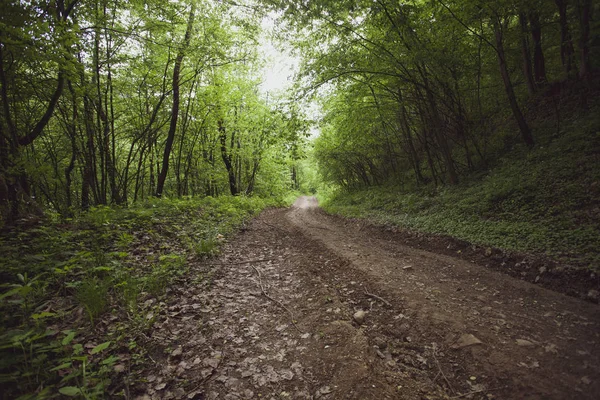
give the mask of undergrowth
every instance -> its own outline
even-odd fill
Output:
[[[267,206],[284,205],[286,201],[239,197],[208,198],[200,199],[170,200],[155,200],[128,208],[97,207],[73,220],[65,222],[48,220],[6,230],[0,236],[0,276],[3,283],[0,287],[0,390],[3,398],[37,399],[63,397],[94,398],[125,396],[124,392],[110,392],[111,384],[115,372],[123,372],[124,365],[143,361],[145,350],[137,341],[152,327],[154,313],[160,312],[160,298],[188,272],[190,263],[217,254],[221,243],[249,218]],[[141,303],[155,305],[151,313],[141,312]],[[127,354],[127,359],[121,359],[121,354]]]
[[[570,265],[600,270],[600,120],[593,112],[588,115],[565,123],[560,134],[554,133],[544,136],[543,126],[538,127],[539,145],[531,151],[521,148],[514,149],[499,160],[491,170],[464,178],[460,185],[436,188],[427,186],[411,190],[391,186],[373,187],[349,193],[341,190],[322,194],[321,202],[326,211],[352,217],[366,218],[381,224],[392,224],[411,230],[452,236],[475,244],[500,248],[511,251],[538,253]]]

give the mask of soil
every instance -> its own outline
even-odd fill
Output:
[[[408,245],[388,232],[323,213],[313,198],[301,197],[291,209],[272,209],[264,212],[224,245],[220,258],[193,266],[194,275],[184,284],[171,291],[168,302],[160,307],[151,340],[157,343],[152,369],[130,391],[140,399],[459,399],[600,399],[600,306],[547,289],[462,258]]]

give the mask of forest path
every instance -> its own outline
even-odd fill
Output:
[[[289,210],[273,209],[265,211],[226,245],[210,280],[204,277],[202,285],[192,282],[180,289],[188,304],[175,309],[185,315],[177,326],[170,322],[169,329],[177,335],[179,346],[164,362],[164,369],[179,378],[169,379],[166,372],[149,386],[146,394],[151,398],[232,399],[586,399],[600,399],[600,307],[510,277],[462,260],[409,247],[385,237],[386,233],[373,228],[362,228],[350,221],[322,213],[314,198],[302,197]],[[358,309],[368,312],[361,326],[352,318]]]

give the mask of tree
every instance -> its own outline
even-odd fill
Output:
[[[158,178],[156,193],[156,197],[161,197],[163,193],[165,181],[169,167],[170,156],[175,136],[179,114],[180,96],[180,76],[182,64],[187,48],[189,44],[193,29],[196,7],[196,3],[192,2],[186,29],[183,41],[179,49],[174,63],[173,72],[172,83],[173,103],[171,113],[171,120],[163,155],[162,166]]]
[[[22,157],[23,148],[33,143],[41,134],[50,121],[63,92],[70,59],[61,51],[69,41],[71,23],[69,17],[79,1],[74,0],[70,3],[57,1],[54,9],[41,9],[32,4],[23,9],[12,3],[3,9],[2,25],[7,28],[0,30],[0,98],[1,102],[0,143],[0,210],[3,218],[10,221],[20,217],[22,207],[30,210],[36,207],[31,195],[30,188]],[[42,68],[42,74],[46,73],[46,63],[52,65],[56,75],[54,87],[46,100],[38,101],[35,113],[29,114],[16,104],[24,104],[29,100],[26,96],[30,89],[23,90],[29,83],[29,79],[41,72],[35,69]],[[45,52],[36,54],[35,48],[43,41],[50,42],[44,47]],[[27,66],[29,57],[34,60],[33,69]],[[57,51],[53,51],[52,46],[56,46]]]

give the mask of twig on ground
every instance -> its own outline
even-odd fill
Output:
[[[452,399],[457,399],[465,397],[471,395],[479,393],[488,392],[499,390],[505,388],[504,385],[503,387],[499,387],[487,389],[483,389],[469,392],[459,395],[451,397],[449,398]]]
[[[220,263],[207,263],[203,265],[206,265],[217,266],[238,265],[254,263],[269,261],[273,261],[277,259],[272,258],[268,258],[266,259],[259,259],[243,261],[236,262]]]
[[[262,282],[262,278],[260,270],[254,266],[251,266],[257,273],[259,281],[259,285],[262,293],[265,297],[283,309],[289,313],[291,318],[291,321],[294,326],[300,333],[305,333],[300,330],[295,321],[294,316],[291,310],[287,308],[287,307],[277,300],[268,295],[268,294],[265,289]]]
[[[441,374],[449,388],[452,392],[454,394],[456,393],[442,369],[439,361],[436,356],[437,350],[437,349],[434,345],[433,352],[433,357],[435,361],[439,371],[438,375]]]
[[[380,301],[389,307],[392,307],[392,304],[386,300],[381,297],[369,292],[367,288],[365,287],[364,286],[364,291],[366,296]]]
[[[260,223],[261,223],[272,228],[286,233],[291,233],[288,230],[274,225],[266,222],[264,221],[260,221]]]

